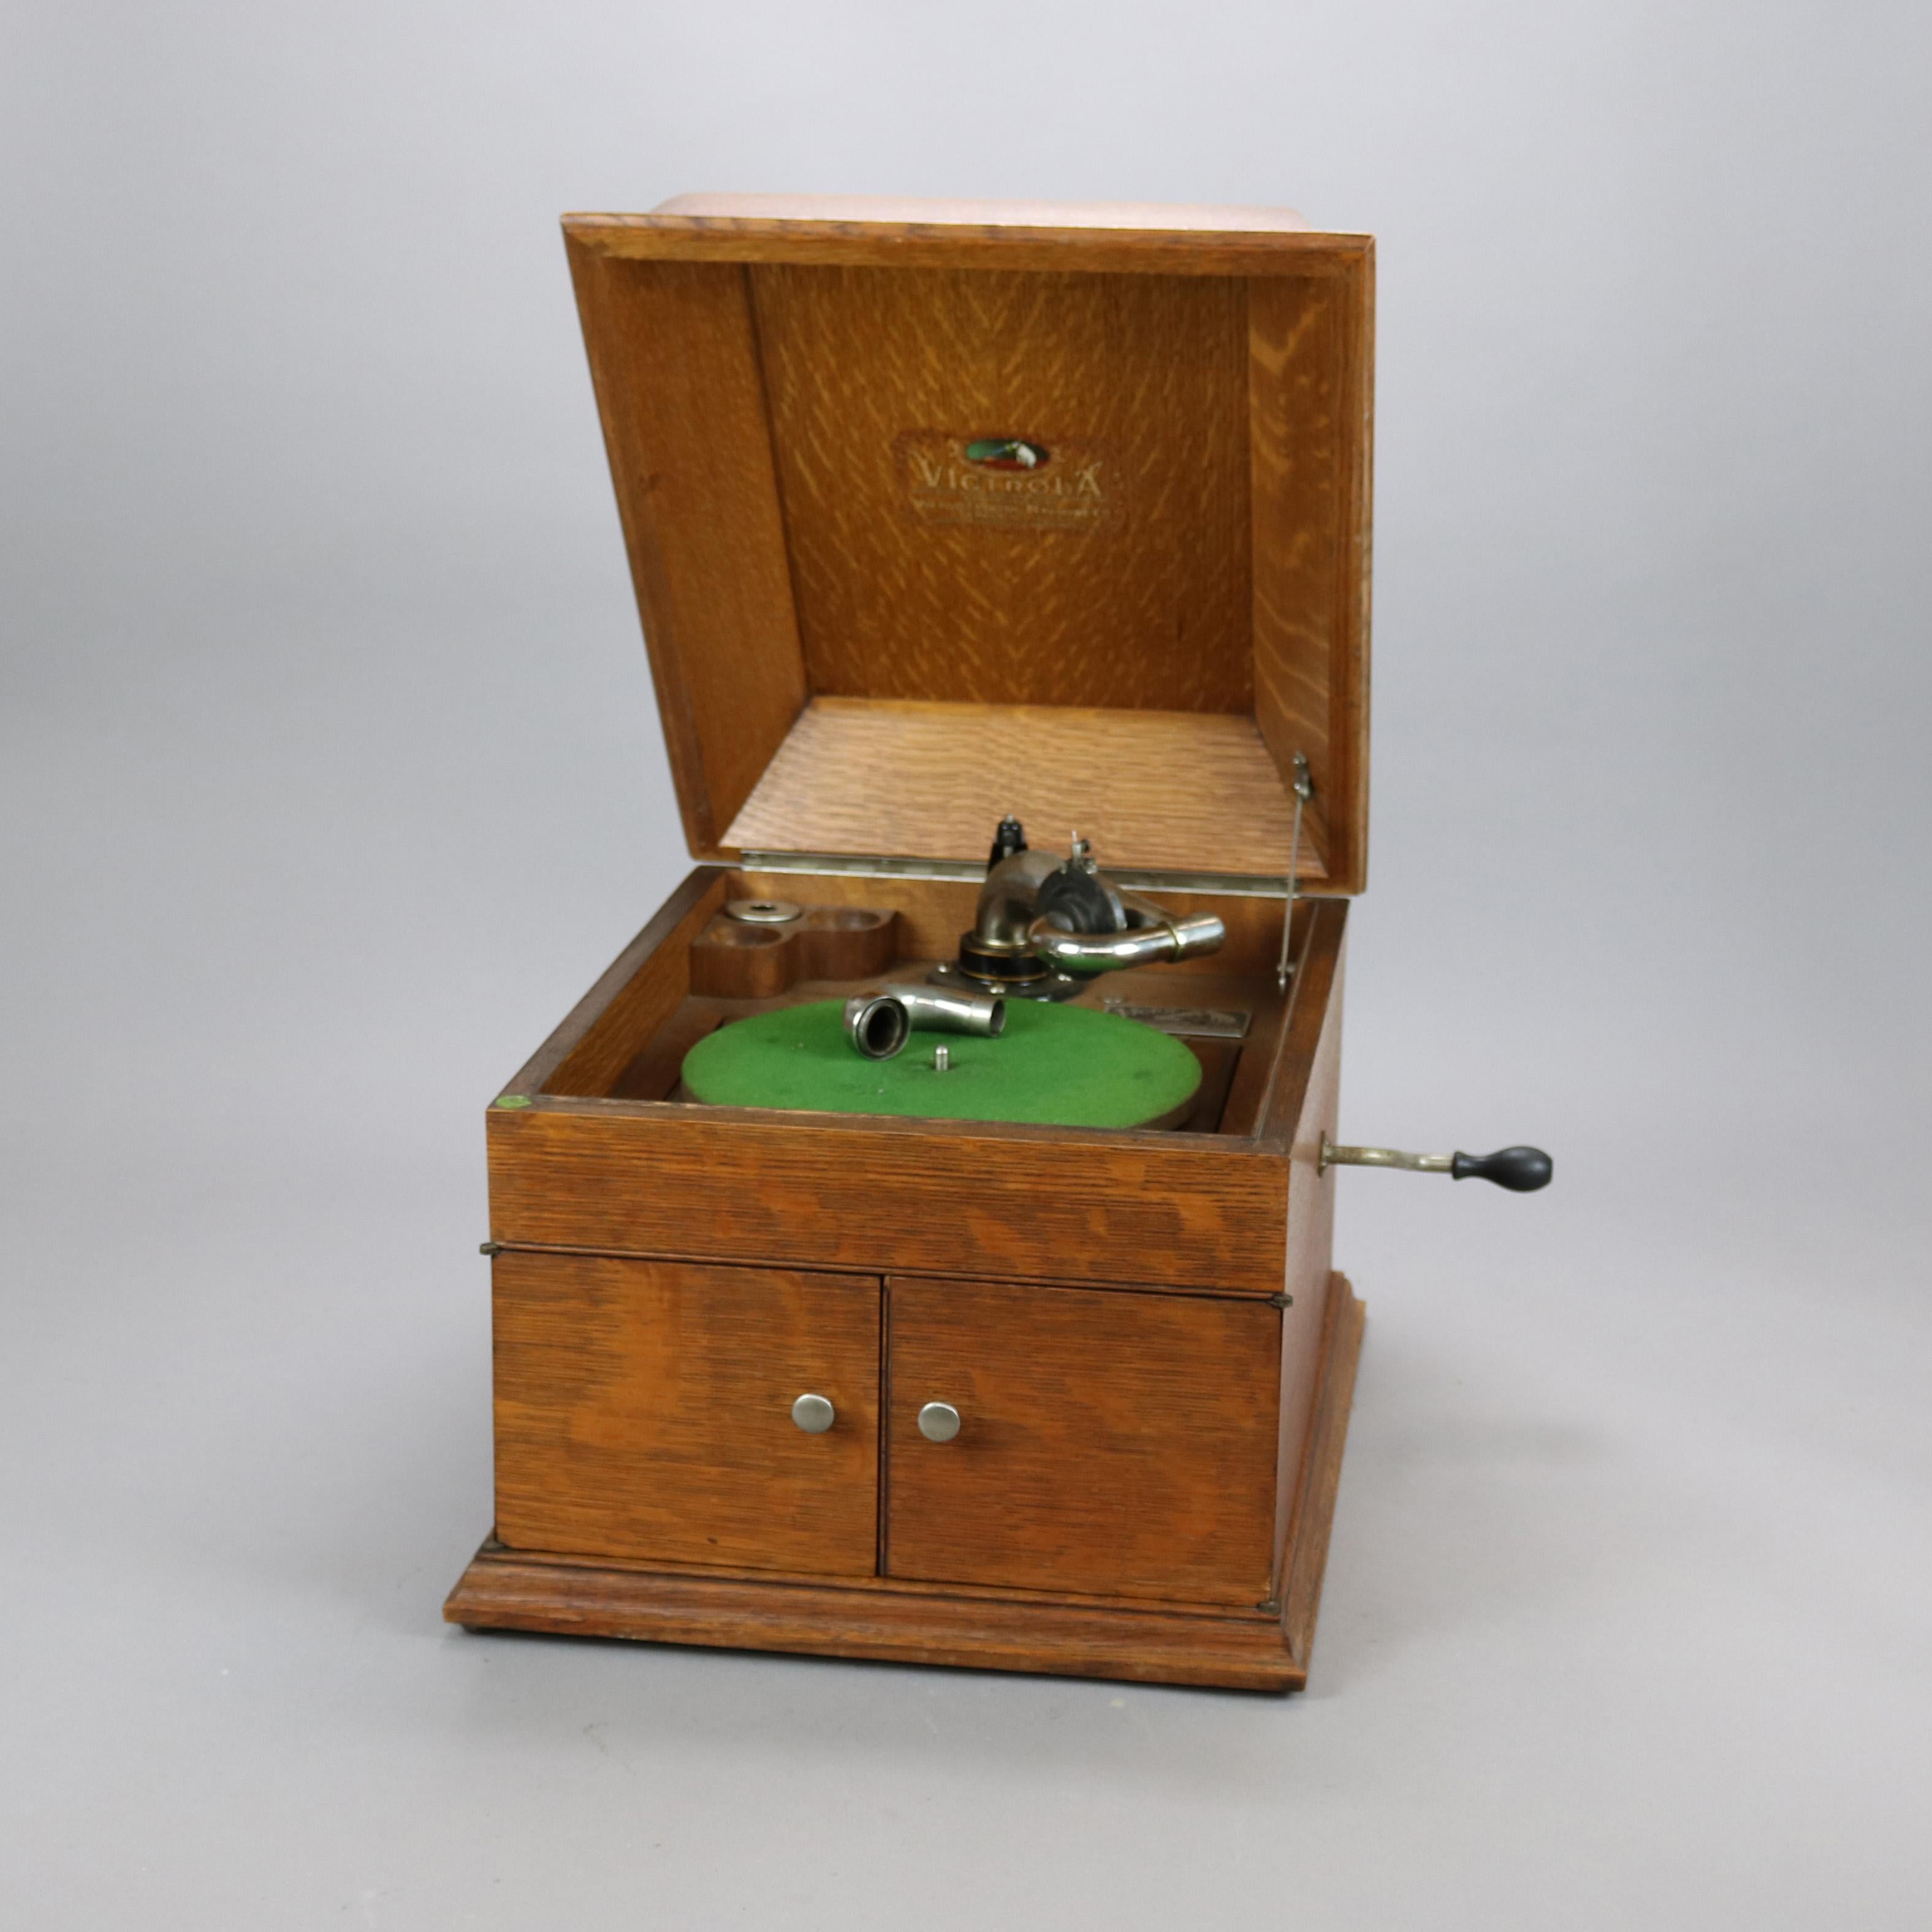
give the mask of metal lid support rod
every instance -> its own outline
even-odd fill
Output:
[[[1278,990],[1285,994],[1293,970],[1290,952],[1293,914],[1298,896],[1298,876],[1304,809],[1315,794],[1311,771],[1306,754],[1298,751],[1294,754],[1294,781],[1293,789],[1294,802],[1281,951],[1276,974]]]

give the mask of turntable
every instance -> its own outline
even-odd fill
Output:
[[[1419,1156],[1336,1144],[1345,928],[1366,873],[1371,244],[1270,214],[820,205],[695,196],[645,216],[572,216],[565,230],[693,872],[488,1110],[496,1462],[496,1526],[445,1607],[460,1624],[1278,1690],[1305,1682],[1363,1322],[1329,1250],[1337,1165],[1406,1166],[1531,1190],[1550,1175],[1540,1154]]]

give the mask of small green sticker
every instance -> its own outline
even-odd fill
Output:
[[[963,452],[967,460],[976,466],[995,470],[1030,472],[1045,466],[1049,460],[1049,452],[1043,445],[1022,439],[998,436],[976,439],[966,442]]]
[[[513,1094],[501,1096],[493,1104],[500,1109],[514,1109],[530,1107],[532,1103],[529,1096]]]

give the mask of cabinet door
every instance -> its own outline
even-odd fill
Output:
[[[889,1284],[886,1568],[890,1575],[913,1579],[1254,1606],[1268,1594],[1272,1562],[1282,1316],[1264,1302],[893,1277]],[[920,1412],[930,1403],[957,1412],[957,1434],[935,1442],[921,1430]]]
[[[494,1274],[497,1537],[512,1547],[837,1574],[873,1574],[876,1568],[878,1352],[881,1285],[877,1279],[636,1260],[511,1252],[496,1257]],[[809,1433],[794,1420],[794,1403],[808,1393],[831,1403],[831,1426]]]

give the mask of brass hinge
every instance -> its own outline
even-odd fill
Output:
[[[1293,1297],[1285,1292],[1276,1294],[1268,1298],[1268,1305],[1276,1309],[1285,1310],[1293,1306]]]
[[[1278,1598],[1270,1597],[1261,1600],[1256,1606],[1258,1611],[1270,1615],[1276,1615],[1280,1612],[1282,1606],[1280,1600]]]
[[[481,1255],[486,1257],[492,1257],[502,1251],[503,1245],[492,1240],[486,1240],[480,1245],[478,1251]]]

